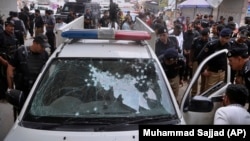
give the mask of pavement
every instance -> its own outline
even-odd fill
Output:
[[[4,101],[0,101],[0,130],[1,128],[0,133],[0,140],[2,141],[7,134],[9,130],[10,130],[14,123],[13,112],[13,106],[8,103],[9,102]]]

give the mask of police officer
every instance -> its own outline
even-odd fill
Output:
[[[15,24],[15,35],[18,40],[18,42],[20,45],[24,45],[24,38],[26,34],[27,36],[27,30],[26,30],[24,22],[20,19],[19,20],[18,13],[19,12],[12,12],[12,19],[10,20],[13,20]]]
[[[45,33],[48,39],[48,43],[50,44],[50,50],[52,54],[56,48],[55,47],[55,35],[54,30],[56,22],[54,15],[53,15],[51,10],[46,10],[46,19],[45,21],[46,33]]]
[[[180,84],[183,85],[183,78],[185,63],[183,59],[179,57],[178,51],[174,48],[170,48],[166,49],[163,55],[160,59],[161,64],[170,83],[172,89],[177,100],[178,97],[179,91],[179,86]]]
[[[247,88],[250,93],[250,63],[249,56],[248,52],[246,48],[236,47],[233,48],[231,48],[228,53],[227,56],[229,60],[229,63],[232,69],[232,70],[239,71],[239,73],[237,73],[237,80],[235,82],[240,84],[244,84]],[[250,104],[248,107],[248,112],[250,112]],[[250,101],[250,95],[248,98],[248,104]]]
[[[7,70],[8,87],[9,89],[13,89],[15,84],[15,89],[17,89],[23,91],[24,95],[27,97],[30,90],[33,84],[41,70],[43,66],[46,62],[48,58],[48,53],[44,49],[51,46],[48,44],[48,40],[46,36],[42,34],[39,35],[38,35],[34,38],[33,43],[30,47],[23,46],[18,48],[19,49],[15,51],[14,57],[10,60]]]
[[[241,30],[238,32],[236,37],[231,39],[230,44],[231,44],[231,48],[237,47],[241,48],[245,48],[248,49],[248,47],[246,43],[248,39],[249,31],[246,29],[242,29],[244,30]],[[234,82],[236,71],[231,69],[231,83],[235,83]]]
[[[12,21],[6,21],[5,24],[5,28],[3,32],[1,33],[0,34],[0,54],[1,58],[0,73],[0,99],[3,99],[5,96],[4,92],[5,93],[7,89],[7,82],[6,71],[8,63],[8,62],[13,56],[14,52],[17,48],[17,40],[14,33],[14,22]]]
[[[40,13],[40,10],[36,9],[35,12],[35,17],[34,21],[35,27],[35,36],[37,36],[39,34],[43,34],[44,32],[44,24],[45,24],[43,19]]]
[[[0,100],[4,100],[5,98],[5,93],[7,89],[7,85],[6,72],[5,74],[8,63],[1,55],[0,57]]]
[[[1,33],[0,38],[0,51],[1,53],[5,53],[7,56],[5,57],[10,57],[12,56],[14,52],[17,48],[18,41],[14,33],[14,28],[15,24],[14,26],[14,21],[10,20],[11,21],[6,21],[5,24],[5,29],[3,33]]]
[[[208,31],[210,30],[206,28],[202,30],[201,29],[200,36],[195,38],[194,39],[191,46],[190,50],[190,54],[189,54],[190,59],[188,63],[188,64],[192,70],[193,76],[196,71],[200,62],[198,64],[198,60],[197,57],[200,52],[205,45],[210,41],[212,40],[209,36],[210,31]],[[191,91],[192,96],[195,96],[198,92],[198,84],[199,83],[195,82],[192,88],[192,93]],[[203,76],[201,76],[201,81],[200,92],[203,92],[205,88],[205,77]]]
[[[220,54],[212,59],[208,62],[207,63],[202,74],[203,75],[206,77],[206,81],[205,90],[209,89],[212,86],[221,81],[224,81],[225,77],[225,71],[227,67],[227,59],[226,54]],[[220,36],[219,39],[208,42],[203,48],[199,54],[197,58],[198,62],[200,62],[204,60],[207,57],[217,51],[224,49],[229,49],[230,47],[229,40],[230,42],[232,32],[229,28],[225,28],[220,32]]]
[[[164,54],[165,50],[172,47],[177,49],[179,52],[180,50],[179,46],[178,41],[175,37],[171,38],[169,37],[168,30],[166,28],[162,27],[161,26],[158,30],[158,33],[159,39],[157,39],[155,46],[155,52],[158,57]]]

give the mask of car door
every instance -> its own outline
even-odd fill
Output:
[[[230,75],[231,71],[229,63],[228,63],[224,81],[219,82],[213,86],[209,89],[202,93],[198,93],[195,97],[191,97],[191,93],[192,87],[197,80],[198,82],[198,86],[200,85],[199,82],[199,78],[201,74],[202,69],[207,62],[213,58],[220,54],[227,53],[228,51],[229,50],[225,49],[216,52],[208,57],[200,64],[191,81],[183,95],[180,106],[180,109],[187,124],[196,124],[200,125],[213,124],[213,120],[215,111],[220,107],[222,106],[222,97],[225,91],[227,86],[231,83],[230,80]]]

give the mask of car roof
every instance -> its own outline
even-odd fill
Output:
[[[84,57],[103,58],[151,58],[151,56],[146,45],[138,44],[138,43],[134,41],[112,40],[100,40],[86,39],[82,39],[77,41],[72,41],[66,44],[64,44],[63,48],[59,54],[58,53],[58,57]]]

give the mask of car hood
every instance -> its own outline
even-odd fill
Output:
[[[137,141],[139,140],[138,135],[139,132],[136,130],[131,131],[103,132],[82,132],[76,131],[78,132],[66,131],[60,131],[42,130],[26,128],[18,126],[14,126],[10,131],[6,137],[4,141],[12,141],[16,140],[25,141],[46,141],[44,140],[53,141],[65,140],[70,141],[88,141],[92,140],[113,141]]]

